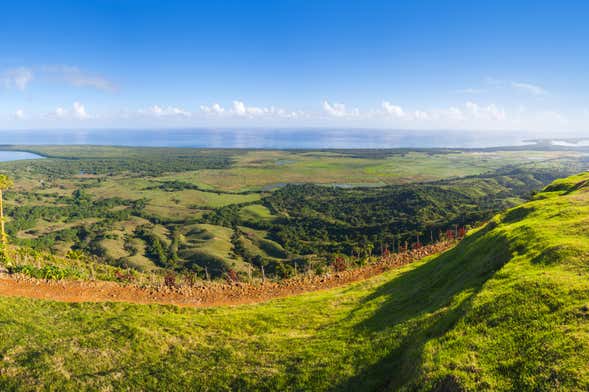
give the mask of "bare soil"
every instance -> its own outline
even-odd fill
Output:
[[[256,283],[203,283],[192,286],[185,285],[173,287],[146,288],[103,281],[76,281],[72,280],[48,281],[25,277],[17,277],[0,273],[0,296],[24,297],[65,302],[123,302],[141,304],[168,304],[180,306],[198,307],[249,304],[320,290],[332,288],[367,279],[383,272],[409,264],[430,255],[445,251],[455,245],[455,242],[443,242],[398,254],[392,254],[386,257],[381,257],[378,262],[361,267],[319,276],[301,276],[276,282],[268,281]]]

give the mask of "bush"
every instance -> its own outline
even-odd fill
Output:
[[[30,265],[19,265],[15,266],[11,265],[8,268],[9,273],[12,274],[18,273],[35,278],[49,280],[60,280],[71,277],[78,277],[78,273],[70,268],[63,268],[58,266],[52,265],[46,265],[40,268]]]

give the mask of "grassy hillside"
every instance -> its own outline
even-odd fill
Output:
[[[197,309],[105,303],[69,304],[10,298],[0,298],[0,389],[28,389],[51,385],[56,390],[106,389],[229,390],[432,390],[443,391],[476,390],[587,390],[589,386],[589,208],[589,173],[556,182],[527,203],[494,218],[487,226],[471,234],[451,251],[358,284],[254,305],[225,308]]]

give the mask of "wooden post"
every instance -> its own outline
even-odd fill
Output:
[[[6,251],[7,241],[7,237],[5,231],[5,224],[3,210],[3,193],[1,189],[0,190],[0,215],[1,235],[2,245],[4,249],[4,251]]]

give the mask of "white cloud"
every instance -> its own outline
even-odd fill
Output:
[[[246,110],[246,113],[252,116],[260,116],[266,114],[270,112],[270,109],[266,108],[252,107],[248,107],[244,110]]]
[[[417,120],[427,120],[430,118],[430,114],[428,112],[420,110],[415,110],[413,114],[413,117]]]
[[[494,120],[504,120],[506,117],[505,110],[496,106],[495,104],[491,104],[487,106],[481,106],[475,103],[471,102],[466,102],[465,106],[471,116],[477,119]]]
[[[205,113],[210,114],[214,114],[218,115],[222,114],[226,111],[225,110],[220,104],[216,103],[215,103],[210,106],[204,105],[200,105],[200,110]]]
[[[62,118],[66,117],[68,112],[64,108],[60,107],[57,107],[53,113],[50,114],[52,114],[56,117],[58,118]]]
[[[237,115],[240,116],[244,116],[248,113],[247,112],[245,105],[242,101],[233,101],[233,107],[232,112]]]
[[[278,118],[287,119],[298,118],[304,116],[303,111],[290,111],[272,106],[268,107],[263,107],[249,106],[242,101],[238,100],[234,100],[232,103],[231,109],[226,109],[217,103],[210,105],[200,105],[200,111],[206,115],[219,116],[230,116],[249,119],[262,118]]]
[[[101,76],[87,73],[75,66],[59,65],[35,67],[35,71],[31,68],[24,66],[8,70],[0,75],[0,86],[7,88],[15,88],[19,90],[24,91],[33,79],[36,73],[43,76],[56,78],[76,87],[89,87],[104,91],[115,91],[117,88],[111,81]]]
[[[356,108],[350,111],[348,111],[343,103],[330,103],[325,100],[322,105],[324,111],[331,116],[336,117],[352,117],[359,116],[359,110]]]
[[[262,107],[248,106],[243,102],[238,100],[234,100],[232,104],[232,108],[231,113],[237,116],[242,116],[253,118],[253,117],[268,116],[276,115],[278,111],[273,107]]]
[[[382,101],[381,106],[385,113],[394,117],[401,118],[405,116],[405,112],[403,110],[400,106],[394,105],[387,101]]]
[[[543,88],[540,86],[532,84],[526,83],[516,82],[512,82],[511,85],[514,88],[528,93],[534,95],[546,95],[547,91]]]
[[[513,81],[509,81],[497,79],[490,77],[486,77],[485,82],[488,86],[496,88],[510,88],[536,96],[547,95],[548,91],[541,86],[535,84]],[[466,91],[470,89],[466,89],[462,91]]]
[[[152,116],[160,118],[165,117],[191,117],[192,113],[180,108],[171,106],[166,107],[162,107],[158,105],[154,105],[146,110],[139,110],[139,114]]]
[[[76,124],[79,120],[93,121],[126,121],[130,124],[150,124],[156,119],[162,123],[200,125],[206,121],[230,124],[245,124],[249,122],[262,125],[296,124],[304,126],[346,126],[347,123],[369,127],[382,127],[404,129],[417,129],[511,130],[518,129],[535,131],[562,130],[569,128],[581,129],[586,126],[589,116],[566,117],[569,112],[560,112],[555,108],[526,108],[520,105],[505,107],[497,103],[467,101],[461,104],[437,108],[407,107],[384,100],[377,106],[361,109],[351,109],[342,103],[331,103],[325,100],[313,110],[308,112],[287,110],[273,106],[250,106],[240,100],[235,100],[225,106],[215,103],[200,106],[200,110],[191,113],[178,106],[155,105],[142,110],[131,110],[97,116],[89,113],[85,105],[78,100],[71,105],[58,107],[44,117],[60,123]],[[19,110],[4,117],[15,120],[25,119],[27,123],[41,122],[44,116]]]
[[[89,118],[89,117],[88,113],[87,113],[84,105],[79,102],[75,101],[73,105],[73,116],[79,119],[85,119]]]
[[[18,68],[12,69],[4,72],[0,78],[0,84],[4,85],[5,88],[11,88],[13,87],[23,91],[27,88],[28,84],[32,81],[34,76],[32,70],[23,66]]]
[[[73,119],[84,120],[88,119],[95,118],[88,113],[84,105],[77,101],[72,104],[71,110],[66,109],[62,107],[58,107],[53,111],[47,114],[46,117],[60,119]]]
[[[19,119],[24,119],[25,117],[25,113],[23,109],[17,109],[14,114],[14,118]]]
[[[41,70],[51,75],[53,75],[76,87],[89,87],[104,91],[114,91],[118,88],[111,81],[101,76],[87,73],[74,66],[60,65],[55,65],[51,66],[45,66],[41,68]]]

